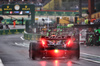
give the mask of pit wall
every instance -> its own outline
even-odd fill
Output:
[[[27,40],[36,40],[36,41],[40,40],[40,39],[42,35],[41,34],[37,34],[27,33],[24,32],[24,39]]]
[[[0,30],[0,35],[6,35],[17,34],[24,33],[24,29],[11,29],[9,30]]]

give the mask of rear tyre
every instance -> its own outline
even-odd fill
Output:
[[[37,50],[35,53],[35,55],[34,59],[37,60],[41,60],[42,58],[43,57],[41,52],[39,51],[41,50]]]
[[[68,59],[74,59],[79,60],[80,56],[80,47],[78,43],[77,48],[71,49],[68,51]]]
[[[33,48],[35,45],[35,43],[31,42],[29,46],[29,57],[34,60],[35,58],[35,54]],[[33,45],[34,45],[34,46],[33,47]]]
[[[29,57],[34,60],[38,60],[42,59],[42,54],[40,50],[39,44],[37,43],[35,43],[31,42],[29,46]]]
[[[78,47],[75,53],[75,57],[78,61],[80,57],[80,47],[78,43]]]
[[[79,50],[78,52],[77,50],[75,58],[78,60],[79,60],[80,56]]]

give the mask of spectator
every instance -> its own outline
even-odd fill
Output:
[[[85,23],[83,19],[82,18],[82,23],[80,24],[85,25]]]
[[[3,20],[3,17],[0,17],[0,29],[3,29],[3,25],[1,21]]]
[[[5,29],[10,29],[7,23],[5,27],[7,28]]]
[[[94,22],[96,19],[97,18],[93,18],[90,20],[90,24],[94,24]]]
[[[99,42],[99,40],[100,34],[97,30],[95,34],[96,38],[96,42],[95,44],[96,46],[100,45]]]
[[[94,23],[95,24],[100,24],[100,19],[99,18],[95,20]]]
[[[5,20],[4,25],[6,29],[6,24],[7,24]]]
[[[13,25],[15,29],[16,21],[17,20],[13,20]]]
[[[85,18],[85,24],[88,24],[88,19]]]
[[[23,26],[24,19],[23,17],[22,20],[22,24]]]
[[[6,21],[5,20],[4,25],[6,25]]]
[[[1,23],[1,19],[0,21],[0,29],[3,29],[3,24]]]
[[[5,29],[10,29],[7,23],[6,24],[6,20],[4,23]]]
[[[90,20],[88,20],[88,24],[90,24]]]

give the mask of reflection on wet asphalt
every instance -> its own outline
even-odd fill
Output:
[[[50,65],[55,66],[62,66],[60,65],[68,66],[72,66],[73,64],[78,65],[79,65],[79,64],[73,61],[69,60],[52,60],[48,59],[50,60],[44,60],[39,62],[41,66],[46,66]]]

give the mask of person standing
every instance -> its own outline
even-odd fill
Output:
[[[88,19],[85,18],[85,24],[88,24]]]
[[[100,34],[97,30],[95,34],[96,38],[96,44],[94,45],[98,46],[99,44],[99,40]]]
[[[1,23],[1,19],[0,21],[0,29],[3,29],[3,24]]]
[[[22,24],[23,26],[24,19],[23,17],[22,20]]]
[[[4,23],[5,29],[10,29],[7,23],[6,24],[6,20]]]
[[[3,20],[3,17],[0,16],[0,29],[3,29],[3,25],[1,21]]]
[[[14,20],[13,23],[14,28],[15,28],[16,22],[16,20]]]

